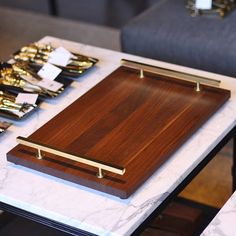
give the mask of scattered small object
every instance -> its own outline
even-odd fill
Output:
[[[234,9],[235,1],[233,0],[213,0],[211,6],[211,8],[209,9],[200,8],[197,3],[197,0],[187,0],[186,4],[186,8],[189,10],[191,16],[196,17],[194,16],[207,15],[218,15],[223,18],[223,17]]]

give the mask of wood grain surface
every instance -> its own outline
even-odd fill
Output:
[[[110,173],[105,173],[105,178],[101,179],[96,178],[97,169],[44,152],[44,157],[41,161],[35,158],[36,150],[19,144],[7,154],[8,161],[44,172],[51,175],[74,182],[123,198],[129,197],[150,176],[205,122],[230,98],[230,91],[201,85],[202,92],[195,92],[195,84],[152,74],[146,72],[144,78],[139,78],[138,72],[121,66],[96,86],[39,129],[28,138],[32,140],[55,147],[68,152],[106,162],[126,168],[126,173],[122,176]]]

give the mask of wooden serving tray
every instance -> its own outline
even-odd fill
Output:
[[[98,168],[79,163],[47,152],[43,152],[43,158],[38,160],[35,156],[37,150],[20,144],[7,153],[8,161],[21,165],[64,179],[74,182],[123,198],[127,198],[149,177],[156,171],[161,164],[165,161],[205,122],[230,98],[230,91],[201,84],[201,92],[195,91],[195,83],[183,81],[170,77],[148,72],[144,72],[144,78],[139,78],[139,70],[129,68],[121,66],[96,86],[35,132],[28,139],[65,152],[87,158],[125,170],[123,175],[104,171],[104,178],[97,178]]]

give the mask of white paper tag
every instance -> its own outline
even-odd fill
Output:
[[[45,63],[43,67],[39,70],[37,74],[38,74],[41,78],[49,80],[53,80],[60,74],[62,70],[59,68],[49,63]]]
[[[71,52],[66,49],[62,47],[58,47],[55,51],[61,53],[69,54],[71,58],[76,58],[76,56],[71,53]]]
[[[53,64],[56,65],[61,66],[65,66],[69,64],[71,58],[74,58],[74,55],[72,54],[66,49],[62,47],[60,47],[56,49],[50,53],[48,58],[48,62]]]
[[[13,59],[9,59],[11,60],[8,60],[9,65],[10,64],[14,64],[16,61]]]
[[[13,111],[11,112],[17,116],[17,117],[21,118],[22,117],[34,109],[35,108],[31,106],[31,107],[28,108],[27,111],[21,112],[23,111]]]
[[[21,78],[32,84],[37,85],[37,83],[40,81],[31,75],[29,74],[26,75],[21,75]]]
[[[26,103],[31,104],[35,104],[37,100],[38,96],[38,94],[24,93],[19,93],[16,98],[15,101],[17,103],[22,104]]]
[[[51,91],[56,92],[61,88],[63,87],[63,84],[59,82],[50,80],[48,79],[43,79],[36,84],[41,87]]]
[[[67,49],[64,49],[66,48],[59,46],[61,47],[55,48],[57,49],[53,50],[59,53],[71,54],[70,53]]]
[[[22,78],[32,84],[35,85],[39,86],[43,88],[51,91],[56,92],[61,88],[63,87],[63,84],[53,80],[47,79],[45,79],[39,80],[34,77],[30,75],[21,75]]]
[[[208,10],[212,8],[212,0],[196,0],[196,1],[195,5],[197,9],[199,9]]]

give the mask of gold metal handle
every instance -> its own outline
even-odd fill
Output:
[[[140,70],[140,78],[142,78],[144,77],[144,73],[145,71],[161,75],[174,77],[174,78],[186,81],[195,82],[196,84],[196,91],[200,92],[200,84],[206,84],[212,86],[218,87],[220,85],[221,81],[219,80],[211,79],[199,76],[173,70],[165,68],[163,68],[155,66],[142,63],[124,59],[121,59],[121,65],[122,65],[129,68],[136,69]]]
[[[116,174],[123,175],[125,172],[125,168],[114,165],[108,164],[104,162],[96,160],[94,160],[91,158],[78,156],[72,153],[65,152],[56,148],[33,141],[23,137],[18,136],[16,139],[18,143],[38,150],[38,152],[36,156],[38,159],[43,159],[43,156],[41,152],[43,151],[57,155],[61,157],[75,161],[81,163],[86,164],[90,166],[97,167],[98,169],[97,177],[99,178],[103,178],[104,177],[104,173],[102,172],[105,170]]]

